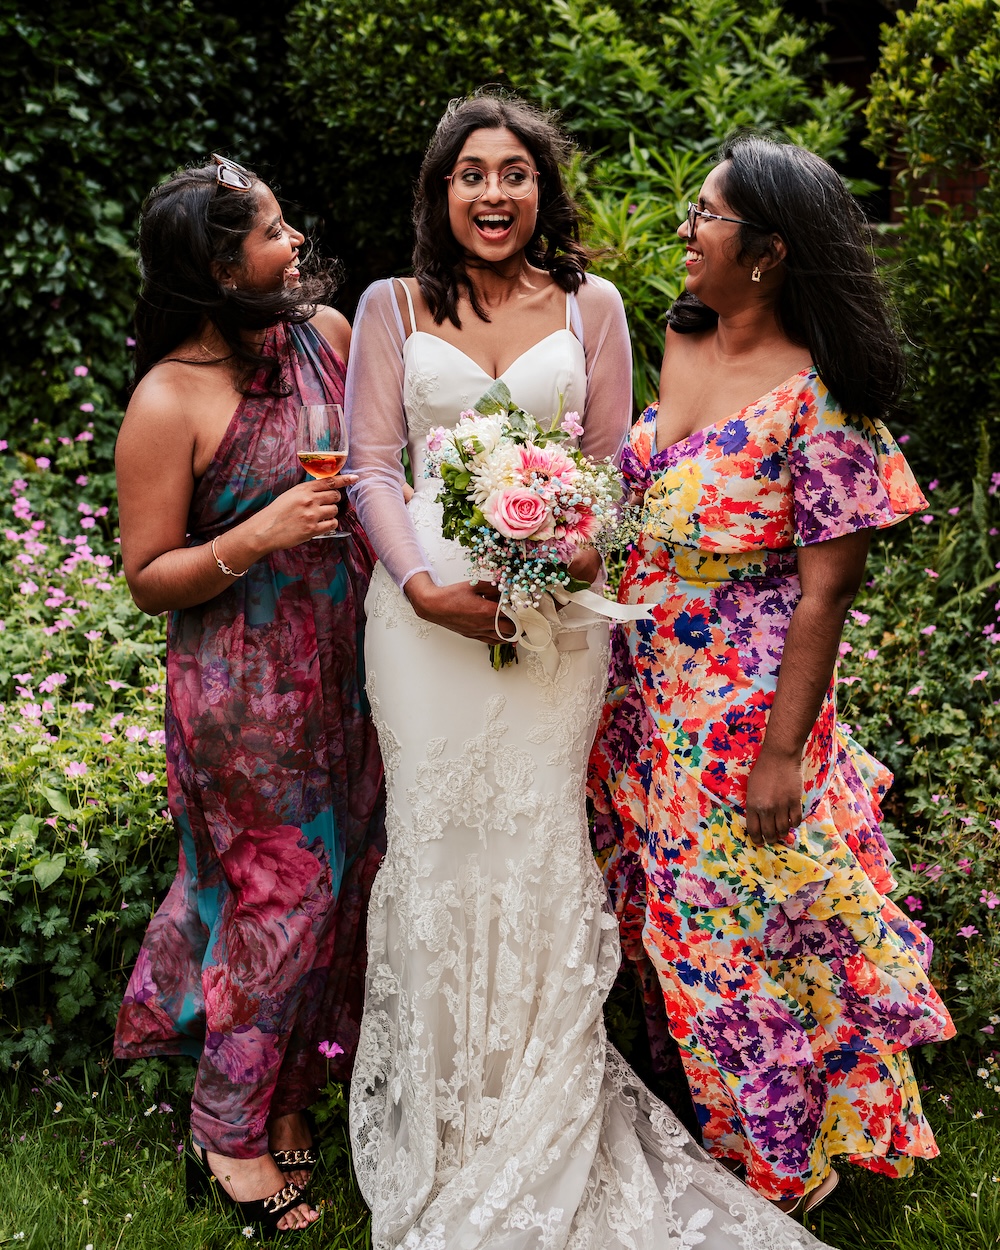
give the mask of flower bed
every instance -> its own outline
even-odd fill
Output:
[[[5,502],[0,527],[0,899],[0,1067],[21,1061],[75,1063],[108,1043],[127,967],[133,961],[155,899],[173,873],[175,844],[164,808],[162,621],[143,617],[133,606],[122,576],[109,511],[109,474],[90,475],[88,430],[57,443],[49,455],[5,454],[0,465],[0,493]]]

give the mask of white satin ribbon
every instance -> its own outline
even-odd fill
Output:
[[[576,604],[597,616],[619,621],[633,621],[649,619],[652,605],[640,604],[629,605],[609,600],[588,589],[571,592],[560,586],[543,595],[538,609],[528,605],[517,606],[513,603],[498,603],[495,619],[498,635],[507,642],[515,643],[525,649],[539,654],[546,673],[551,677],[557,673],[559,662],[559,650],[555,642],[561,632],[577,632],[586,626],[566,627],[560,618],[556,605]],[[506,639],[499,627],[501,614],[515,625],[517,632]]]

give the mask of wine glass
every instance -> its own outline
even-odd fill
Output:
[[[349,447],[347,428],[342,407],[338,404],[301,405],[298,416],[296,438],[296,454],[304,469],[314,478],[331,478],[340,473],[347,460]],[[319,539],[348,538],[349,533],[339,528],[331,532],[315,535]],[[338,514],[342,515],[343,507]]]

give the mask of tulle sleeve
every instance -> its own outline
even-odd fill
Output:
[[[402,452],[408,442],[403,399],[403,345],[406,337],[390,279],[369,286],[361,300],[354,326],[345,390],[345,407],[350,439],[348,470],[360,476],[351,494],[362,525],[383,565],[400,588],[418,571],[434,572],[416,536],[403,499],[404,474]]]
[[[580,450],[596,459],[617,458],[627,436],[632,414],[632,356],[628,328],[622,299],[616,287],[607,280],[591,275],[577,293],[573,315],[573,329],[583,344],[587,365],[586,405],[583,417],[584,432]]]
[[[802,394],[791,428],[788,456],[793,491],[794,543],[802,546],[832,539],[858,530],[889,527],[928,506],[902,452],[880,420],[849,421],[817,377]]]

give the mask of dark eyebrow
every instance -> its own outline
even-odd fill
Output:
[[[514,163],[532,165],[531,157],[524,155],[510,155],[501,159],[500,164],[501,168]],[[486,163],[485,158],[473,155],[460,155],[456,161],[456,165],[464,163],[482,166]]]
[[[269,229],[274,227],[279,224],[282,220],[282,214],[280,213],[269,223],[268,227]]]

